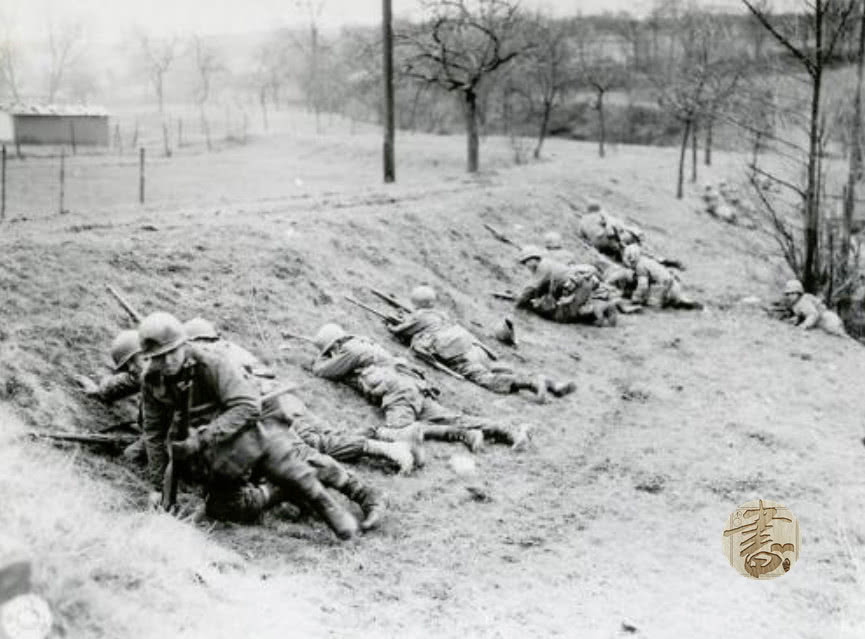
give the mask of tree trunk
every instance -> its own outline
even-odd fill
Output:
[[[262,114],[264,131],[266,132],[269,130],[269,126],[267,110],[266,101],[266,86],[261,86],[259,94],[259,100],[261,108]]]
[[[856,91],[854,97],[854,112],[851,130],[851,143],[847,183],[844,193],[843,230],[840,249],[841,257],[841,279],[845,281],[850,277],[853,272],[849,265],[851,240],[855,202],[855,185],[862,175],[863,161],[862,138],[862,103],[863,71],[865,71],[865,10],[862,11],[857,56],[857,78]]]
[[[546,137],[550,117],[552,109],[552,100],[545,100],[544,105],[537,144],[532,155],[535,159],[539,159],[542,147]]]
[[[393,64],[393,40],[391,10],[391,0],[383,0],[383,42],[384,108],[385,121],[383,147],[383,178],[385,183],[391,183],[395,181],[395,124],[394,101]]]
[[[208,152],[212,150],[212,144],[209,126],[206,115],[203,105],[200,108],[200,119],[202,132],[205,137],[206,144]]]
[[[676,196],[678,200],[683,198],[683,191],[684,171],[686,154],[691,128],[691,118],[685,121],[680,153]]]
[[[691,182],[696,184],[697,180],[698,152],[698,130],[697,121],[695,120],[692,125],[691,130],[691,152],[692,150]]]
[[[820,97],[823,67],[822,34],[823,28],[823,0],[815,0],[815,46],[814,69],[812,77],[812,88],[809,139],[809,151],[805,208],[805,224],[804,233],[805,255],[802,277],[803,286],[807,292],[813,293],[817,291],[818,285],[819,258],[818,251],[819,239],[818,172]]]
[[[598,97],[597,106],[599,114],[599,125],[600,129],[599,142],[599,155],[601,158],[605,157],[605,121],[604,104],[603,100],[604,96],[604,91],[598,91]]]
[[[704,153],[704,164],[707,166],[711,166],[712,157],[713,128],[713,119],[709,118],[707,122]]]
[[[479,167],[479,144],[477,110],[477,94],[472,90],[464,91],[465,113],[467,137],[467,172],[472,173],[477,172]]]

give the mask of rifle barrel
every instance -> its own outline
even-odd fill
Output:
[[[138,323],[141,321],[142,317],[112,285],[106,285],[106,287],[109,292],[127,313],[134,322]]]

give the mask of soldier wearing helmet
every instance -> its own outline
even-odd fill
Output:
[[[660,289],[661,308],[673,308],[691,310],[698,310],[703,308],[702,304],[686,297],[683,293],[681,284],[669,269],[656,260],[642,253],[640,246],[632,244],[626,247],[624,254],[624,265],[633,271],[637,282],[637,286],[632,296],[632,300],[638,304],[647,305],[653,288]]]
[[[401,358],[395,357],[380,345],[367,337],[350,335],[337,325],[329,324],[322,327],[313,340],[320,350],[313,364],[313,372],[320,377],[347,384],[383,411],[385,424],[372,431],[377,439],[412,442],[419,465],[423,460],[422,441],[426,439],[462,443],[474,452],[482,447],[485,434],[497,439],[502,433],[482,419],[445,408],[435,399],[440,391],[426,381],[423,371]],[[414,298],[423,305],[430,302],[429,290]]]
[[[322,419],[308,411],[303,401],[293,393],[285,393],[275,400],[280,408],[280,413],[287,428],[291,428],[308,446],[343,463],[355,463],[365,456],[384,459],[396,465],[400,473],[409,473],[413,468],[413,456],[408,445],[401,442],[383,442],[356,435],[349,435],[328,427]],[[188,341],[197,344],[202,350],[213,350],[230,356],[259,382],[263,396],[277,387],[275,371],[246,349],[232,341],[220,336],[214,325],[204,318],[197,317],[184,323]]]
[[[423,358],[437,360],[470,381],[495,393],[512,394],[525,390],[533,392],[538,401],[545,401],[547,389],[558,397],[566,395],[574,389],[572,384],[554,381],[542,375],[533,376],[516,372],[510,367],[495,363],[496,357],[477,337],[455,321],[443,309],[431,308],[435,298],[435,291],[427,286],[414,289],[411,297],[417,308],[398,324],[388,326],[389,331],[398,339],[407,344]],[[503,431],[501,437],[506,440],[511,434]]]
[[[531,309],[544,316],[551,314],[555,308],[556,298],[559,292],[558,288],[570,278],[570,270],[568,266],[558,261],[545,256],[542,250],[538,247],[531,245],[523,248],[518,259],[534,276],[533,281],[525,287],[515,299],[516,308],[526,308]]]
[[[846,332],[839,316],[834,312],[827,309],[824,303],[812,294],[805,293],[802,283],[798,280],[790,280],[784,285],[784,297],[788,307],[793,315],[792,322],[805,330],[819,328],[830,334],[837,336],[846,336]]]
[[[205,504],[208,514],[246,520],[289,495],[300,496],[317,512],[340,538],[350,538],[359,527],[353,516],[333,499],[324,485],[340,490],[361,506],[366,518],[360,526],[365,529],[376,525],[382,516],[385,503],[377,491],[365,487],[336,461],[311,449],[292,431],[285,428],[278,403],[272,397],[262,404],[259,386],[251,375],[229,354],[189,344],[182,323],[169,313],[156,312],[144,318],[139,327],[140,347],[149,362],[142,389],[143,419],[151,480],[159,488],[167,465],[169,444],[172,458],[182,466],[189,459],[204,467],[208,494]],[[264,478],[277,489],[259,500],[249,499],[249,477]],[[186,421],[189,437],[179,442],[168,441],[169,430],[178,427],[177,420]],[[150,495],[151,504],[159,499],[158,490]]]
[[[134,330],[124,330],[115,337],[110,347],[110,355],[113,367],[113,373],[102,377],[98,383],[83,375],[75,376],[75,380],[81,385],[86,395],[106,404],[112,404],[128,398],[132,398],[140,392],[145,363],[141,355],[138,332]],[[146,456],[143,439],[139,439],[124,449],[124,457],[129,461],[143,464],[146,460]],[[140,427],[141,421],[140,404],[136,400],[134,411]]]

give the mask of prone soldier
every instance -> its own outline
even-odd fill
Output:
[[[837,314],[826,308],[825,304],[812,294],[805,293],[803,285],[800,280],[791,280],[786,283],[784,290],[784,298],[792,314],[792,321],[803,329],[808,330],[815,328],[819,328],[830,334],[841,337],[847,336],[843,323]]]

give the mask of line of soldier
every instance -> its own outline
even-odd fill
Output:
[[[144,462],[154,486],[147,500],[154,506],[161,501],[160,487],[169,461],[183,464],[189,478],[205,484],[204,514],[219,520],[257,521],[265,510],[285,501],[298,502],[319,515],[341,539],[378,526],[386,509],[385,496],[341,465],[367,457],[385,459],[404,474],[425,464],[424,440],[461,443],[475,453],[488,439],[523,449],[531,438],[531,425],[496,422],[445,407],[422,369],[365,336],[352,335],[336,324],[324,324],[311,341],[318,350],[311,369],[316,376],[346,384],[383,411],[383,424],[369,429],[364,436],[337,432],[308,411],[294,392],[281,392],[273,371],[243,347],[221,337],[210,322],[198,317],[183,324],[170,313],[156,312],[142,319],[137,330],[122,331],[109,349],[116,371],[98,384],[87,378],[78,378],[86,394],[107,403],[140,394],[138,409],[142,438],[124,451],[127,458]],[[436,292],[423,285],[411,291],[412,310],[386,325],[391,334],[420,356],[489,391],[505,395],[528,391],[537,403],[574,392],[575,383],[506,366],[478,338],[436,306]],[[537,278],[516,298],[516,304],[557,320],[615,324],[616,310],[624,305],[619,290],[592,265],[565,265],[528,246],[518,258]],[[662,306],[700,308],[682,295],[678,280],[656,259],[641,254],[639,243],[621,238],[640,238],[632,228],[614,231],[621,244],[611,244],[605,231],[606,250],[621,256],[637,281],[631,299],[645,304],[651,285],[661,289]],[[817,326],[836,333],[841,321],[803,291],[800,282],[790,282],[785,291],[792,311],[806,329]],[[361,508],[363,516],[360,522],[327,491],[336,489]],[[175,441],[175,432],[189,432],[181,441]]]
[[[383,458],[405,473],[425,464],[424,439],[460,443],[476,453],[486,440],[503,442],[518,450],[526,447],[532,434],[530,425],[499,423],[442,406],[437,390],[418,366],[393,354],[369,338],[348,334],[336,324],[324,324],[312,340],[318,351],[311,370],[319,377],[345,383],[383,411],[384,422],[363,436],[338,433],[308,411],[294,392],[268,396],[278,386],[274,372],[244,348],[220,336],[211,323],[198,317],[183,324],[169,313],[157,312],[143,318],[137,329],[120,332],[110,347],[115,372],[97,383],[85,377],[77,377],[86,394],[107,404],[140,393],[138,408],[143,437],[124,451],[126,458],[144,463],[155,490],[148,495],[148,503],[156,508],[169,459],[186,467],[186,478],[205,484],[204,514],[215,519],[246,522],[259,520],[264,511],[286,500],[303,505],[319,515],[343,540],[378,525],[386,508],[384,496],[341,465],[367,457]],[[428,287],[419,287],[411,295],[417,309],[391,328],[394,334],[463,377],[495,393],[518,393],[526,389],[538,403],[573,392],[575,384],[491,363],[490,354],[478,346],[479,340],[433,306],[436,294]],[[357,503],[364,515],[360,524],[327,491],[333,488]],[[188,431],[189,436],[176,442],[172,433]]]

